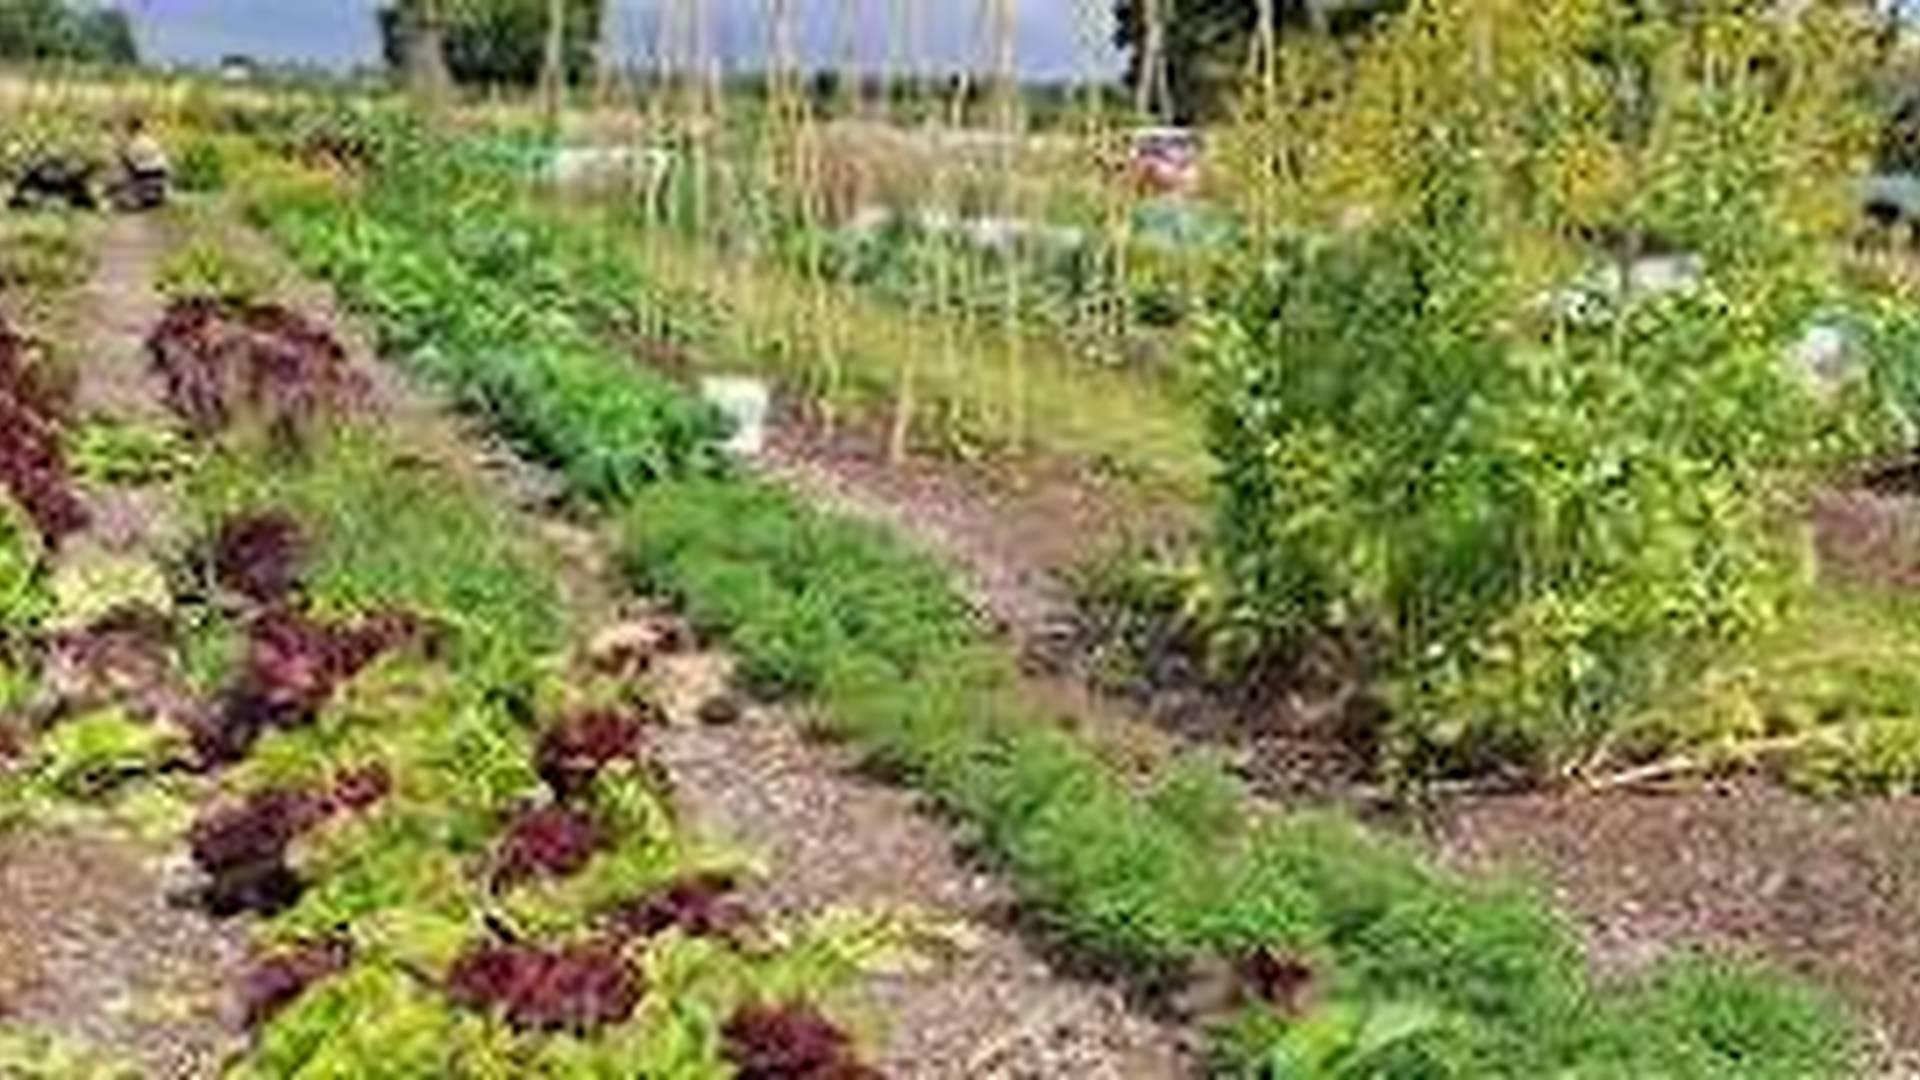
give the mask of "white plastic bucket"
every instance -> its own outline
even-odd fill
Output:
[[[757,457],[764,449],[767,418],[770,410],[770,391],[765,380],[747,377],[708,377],[701,380],[701,395],[728,417],[733,433],[724,446],[728,453],[741,457]]]

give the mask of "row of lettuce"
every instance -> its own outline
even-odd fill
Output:
[[[1725,960],[1683,956],[1631,980],[1598,983],[1587,973],[1574,932],[1531,891],[1442,871],[1406,847],[1330,815],[1255,813],[1228,776],[1208,760],[1182,760],[1142,777],[1067,732],[1023,693],[1016,665],[971,616],[941,571],[881,531],[808,508],[784,491],[728,471],[713,454],[719,422],[669,378],[644,370],[602,327],[645,315],[645,280],[605,242],[546,215],[450,146],[411,131],[388,137],[365,172],[347,181],[264,160],[248,171],[246,200],[257,220],[376,327],[383,351],[564,475],[575,493],[619,523],[623,564],[636,588],[674,597],[702,631],[727,637],[753,690],[812,704],[829,728],[952,813],[1054,935],[1085,956],[1162,985],[1223,962],[1243,975],[1243,1008],[1217,1018],[1220,1069],[1250,1075],[1806,1077],[1852,1073],[1860,1046],[1850,1020],[1821,994]]]
[[[177,895],[219,920],[244,915],[253,955],[236,982],[248,1044],[227,1065],[241,1077],[676,1077],[867,1076],[847,1031],[825,1017],[866,970],[912,945],[922,930],[895,913],[762,914],[735,892],[759,868],[683,828],[647,741],[657,706],[634,676],[641,659],[568,651],[573,635],[554,560],[458,466],[373,425],[345,351],[326,331],[285,308],[192,298],[173,303],[148,342],[176,424],[75,417],[43,404],[41,354],[0,349],[0,584],[0,839],[16,825],[70,826],[168,850],[183,838],[202,877]],[[140,1074],[66,1042],[0,1021],[0,1076],[61,1078]],[[134,490],[185,528],[146,535],[137,550],[104,552],[88,544],[85,509],[108,489]],[[200,1003],[165,999],[157,1006],[198,1016]]]

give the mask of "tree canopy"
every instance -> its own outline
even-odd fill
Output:
[[[61,0],[0,0],[0,60],[59,60],[112,64],[132,64],[138,62],[138,50],[127,14],[117,8],[85,4],[74,4]]]
[[[440,0],[445,67],[456,83],[528,86],[537,84],[541,72],[549,6],[547,0]],[[603,0],[567,0],[566,57],[569,78],[579,79],[590,69],[600,30]],[[388,0],[378,11],[383,54],[388,66],[397,71],[406,69],[414,30],[419,24],[420,0]]]
[[[1259,28],[1261,0],[1116,0],[1116,42],[1128,57],[1128,82],[1136,87],[1149,80],[1165,82],[1149,94],[1150,106],[1169,110],[1169,118],[1188,123],[1220,116],[1247,66]],[[1405,7],[1405,0],[1273,0],[1276,31],[1285,34],[1321,29],[1336,36],[1354,33],[1367,28],[1379,16]],[[1151,26],[1157,22],[1162,32],[1157,65],[1151,63]]]

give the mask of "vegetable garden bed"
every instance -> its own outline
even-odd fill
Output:
[[[1681,958],[1632,981],[1597,983],[1584,972],[1571,931],[1530,891],[1439,871],[1414,853],[1335,818],[1253,813],[1230,781],[1204,761],[1182,762],[1148,779],[1126,775],[1027,705],[1011,661],[970,619],[937,570],[884,535],[804,509],[785,493],[703,468],[698,452],[667,455],[680,468],[618,470],[629,482],[605,482],[624,445],[554,421],[579,390],[567,380],[524,384],[515,394],[465,391],[503,383],[540,344],[532,330],[581,344],[580,369],[611,378],[618,362],[533,283],[553,277],[558,240],[523,218],[535,255],[505,264],[461,253],[469,238],[439,217],[429,231],[404,201],[385,197],[377,171],[360,198],[295,178],[257,189],[260,216],[307,263],[373,317],[386,347],[401,361],[461,392],[465,404],[566,472],[583,498],[600,501],[625,523],[623,557],[638,586],[677,597],[698,628],[730,637],[756,690],[817,703],[829,726],[945,807],[1013,879],[1043,925],[1087,955],[1143,980],[1177,982],[1218,964],[1234,973],[1236,1009],[1217,1014],[1219,1062],[1230,1070],[1352,1069],[1401,1075],[1846,1075],[1858,1053],[1846,1023],[1813,993],[1721,960]],[[510,297],[525,313],[497,324],[478,349],[457,316],[479,294]],[[668,403],[675,392],[636,372],[623,376]],[[656,446],[660,434],[634,422],[639,447]],[[476,217],[475,238],[495,222]]]

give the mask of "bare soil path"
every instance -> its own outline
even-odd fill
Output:
[[[151,1077],[177,1080],[214,1076],[235,1039],[225,986],[246,955],[243,935],[173,903],[174,875],[168,855],[85,825],[28,825],[0,835],[0,1021],[46,1031],[127,1060]],[[70,353],[77,362],[76,405],[83,414],[141,421],[160,413],[156,387],[148,380],[143,343],[163,308],[153,280],[169,240],[162,220],[120,216],[101,230],[95,276],[72,300],[70,316],[59,321],[82,335]],[[116,489],[88,493],[94,523],[63,550],[63,560],[105,550],[117,556],[159,557],[176,527],[161,496]]]

